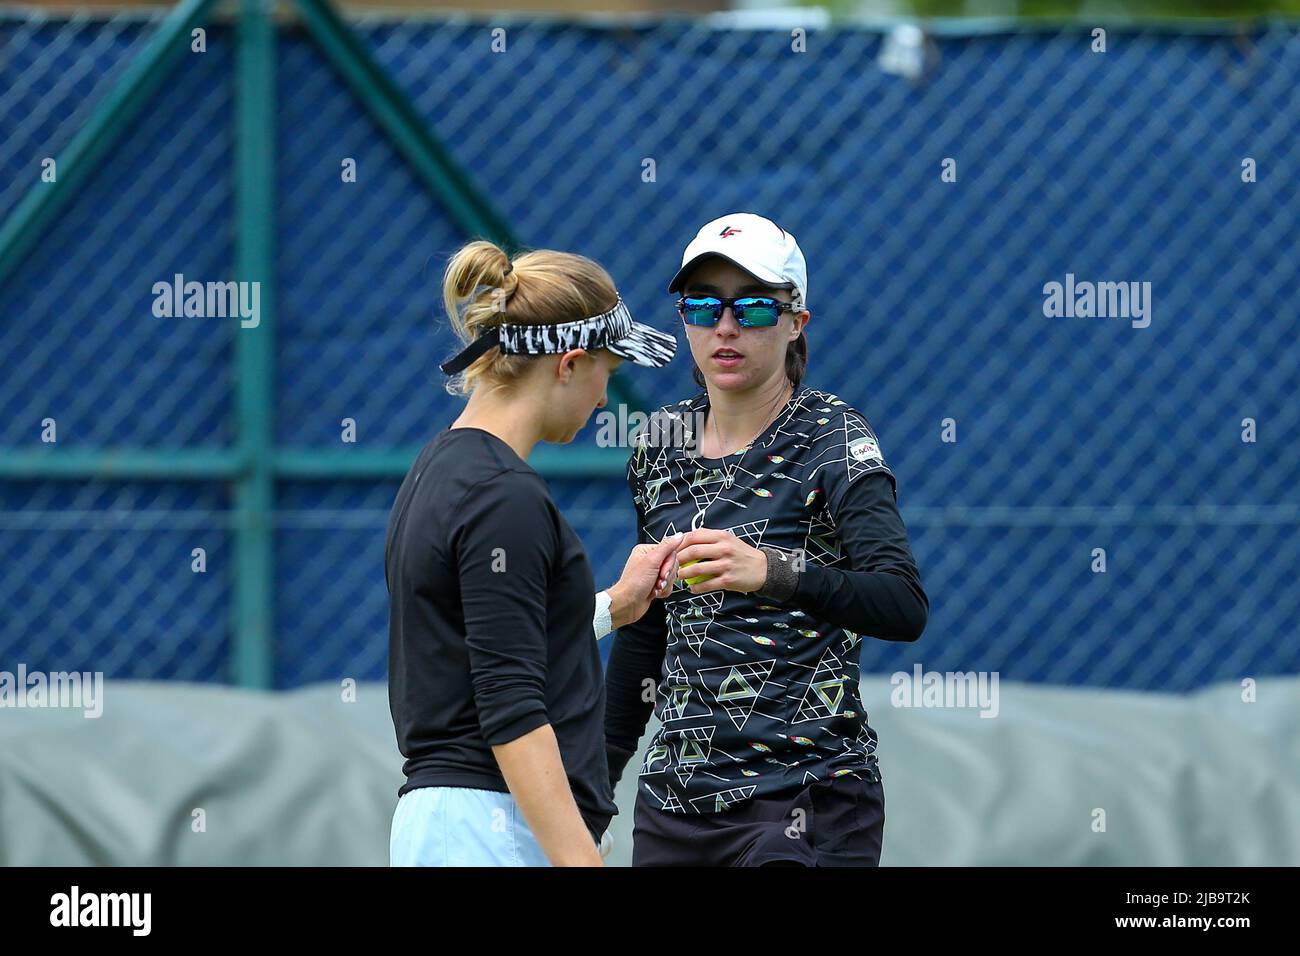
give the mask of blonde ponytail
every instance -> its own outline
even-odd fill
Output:
[[[615,306],[618,296],[613,280],[599,264],[583,256],[551,250],[526,251],[512,261],[505,251],[488,240],[473,240],[453,254],[444,273],[443,290],[444,309],[461,343],[468,345],[493,326],[504,322],[533,325],[559,324],[601,313]],[[446,388],[452,394],[467,395],[481,384],[493,389],[512,386],[538,356],[504,354],[494,348],[481,356],[467,368],[448,379]]]

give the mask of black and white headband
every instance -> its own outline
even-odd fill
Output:
[[[501,323],[492,327],[454,357],[440,366],[445,374],[451,375],[462,371],[493,347],[499,347],[504,354],[526,354],[531,355],[560,354],[575,349],[606,349],[636,364],[649,367],[661,367],[669,362],[675,353],[677,344],[675,337],[634,321],[620,295],[615,305],[601,314],[570,322],[549,325]]]

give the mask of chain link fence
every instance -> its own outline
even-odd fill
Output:
[[[879,434],[931,602],[930,627],[915,646],[864,642],[863,670],[997,670],[1004,679],[1165,690],[1300,670],[1300,179],[1300,28],[1291,23],[1108,30],[1103,53],[1089,27],[941,29],[923,39],[866,25],[808,32],[803,53],[787,30],[716,29],[690,21],[589,22],[467,18],[353,21],[361,42],[526,244],[585,253],[607,266],[638,319],[676,329],[667,283],[698,225],[731,209],[768,214],[796,235],[810,262],[809,382],[865,410]],[[207,25],[205,53],[187,53],[96,171],[1,287],[0,463],[26,452],[234,450],[237,319],[154,317],[155,282],[235,279],[235,30],[218,20]],[[465,237],[311,38],[287,19],[276,36],[274,442],[279,451],[413,452],[457,414],[436,365],[455,350],[439,304],[442,266]],[[0,668],[103,670],[108,676],[230,680],[236,555],[229,474],[63,478],[11,467],[0,481]],[[274,513],[274,684],[384,677],[387,646],[383,532],[402,469],[276,478]],[[0,17],[0,221],[10,215],[159,26],[154,17],[58,18],[18,12]],[[605,474],[547,479],[590,554],[599,587],[613,581],[633,540],[632,509],[621,479]],[[1047,316],[1045,285],[1070,282],[1150,283],[1146,317]],[[686,350],[665,371],[620,371],[652,407],[694,394]],[[41,442],[47,418],[57,423],[57,444]],[[356,443],[341,441],[344,419],[355,421]],[[193,571],[194,548],[204,548],[206,572]],[[594,447],[594,425],[574,445]]]

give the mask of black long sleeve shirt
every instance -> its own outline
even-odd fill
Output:
[[[386,579],[390,596],[389,699],[406,778],[399,795],[420,787],[443,786],[508,791],[491,748],[518,738],[548,723],[552,726],[577,807],[597,840],[615,811],[603,745],[604,691],[599,655],[592,629],[595,584],[583,546],[552,500],[544,480],[502,440],[479,428],[445,429],[423,449],[399,489],[389,520],[386,547]]]
[[[804,386],[750,449],[721,461],[687,457],[680,448],[643,441],[629,460],[628,481],[636,509],[639,541],[655,540],[692,527],[726,528],[749,543],[787,550],[805,559],[795,593],[777,605],[758,595],[729,592],[693,596],[685,588],[655,603],[641,620],[618,631],[607,670],[606,757],[615,783],[633,753],[653,707],[664,724],[641,766],[641,787],[656,807],[677,812],[710,812],[755,796],[842,774],[876,777],[875,736],[858,701],[858,646],[862,635],[905,642],[919,638],[928,617],[928,603],[896,503],[896,484],[866,418],[834,396]],[[667,409],[695,422],[707,408],[706,393]]]

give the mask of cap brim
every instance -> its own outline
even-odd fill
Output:
[[[730,262],[761,283],[777,288],[793,288],[792,283],[782,279],[779,275],[768,273],[762,275],[743,263],[723,253],[714,251],[705,251],[695,256],[682,266],[670,282],[667,291],[671,293],[680,291],[686,277],[694,268],[704,260],[711,257],[717,257]]]
[[[633,322],[632,330],[628,335],[616,342],[606,346],[609,351],[638,365],[656,368],[663,367],[674,357],[677,347],[677,340],[673,335],[661,332],[641,323]]]

